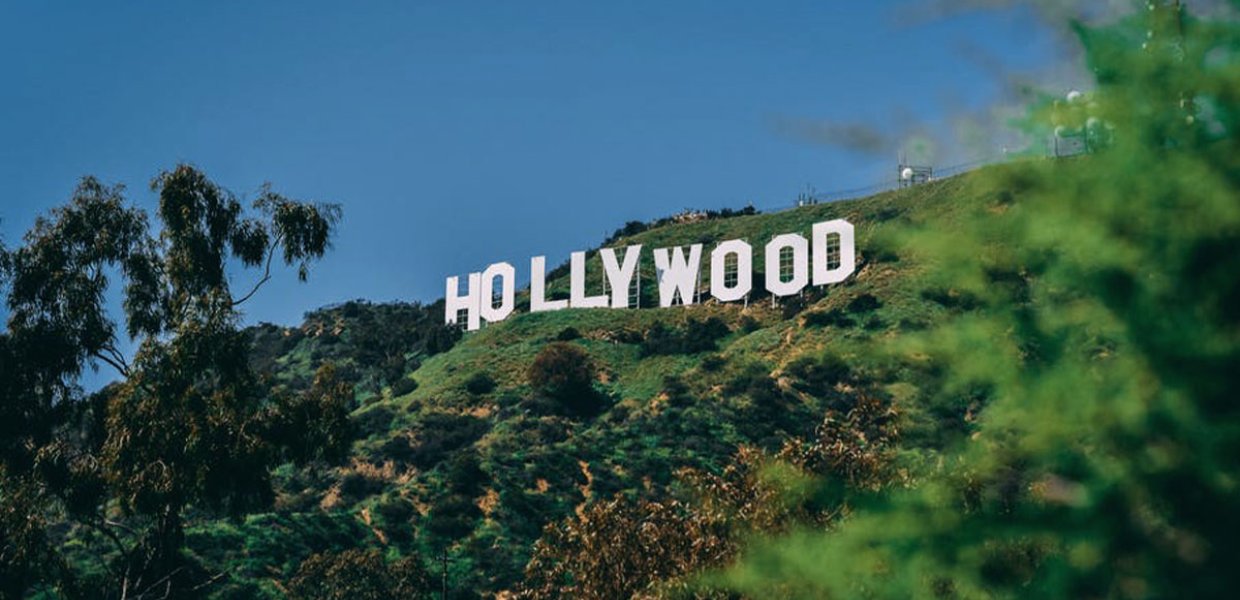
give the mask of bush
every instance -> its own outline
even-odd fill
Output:
[[[462,539],[473,532],[476,520],[483,516],[482,511],[471,497],[457,493],[450,493],[438,498],[431,507],[428,515],[427,530],[442,542],[450,542]]]
[[[712,354],[703,358],[701,364],[701,369],[706,372],[716,372],[722,369],[727,363],[727,359],[723,356],[719,354]]]
[[[447,462],[444,474],[446,486],[454,492],[466,495],[476,495],[482,491],[485,483],[489,481],[489,477],[486,472],[482,470],[479,457],[476,451],[466,450],[453,455]]]
[[[391,396],[396,397],[403,396],[413,392],[417,389],[418,385],[417,381],[408,377],[401,377],[391,384]]]
[[[825,352],[818,356],[803,356],[791,362],[784,370],[791,376],[799,380],[797,388],[814,395],[821,396],[827,393],[838,384],[849,381],[852,376],[852,371],[847,362],[832,352]]]
[[[528,381],[536,392],[557,401],[570,412],[580,414],[594,414],[601,405],[599,395],[593,388],[596,372],[593,362],[588,354],[578,346],[564,342],[553,342],[544,347],[535,358],[527,373]]]
[[[379,448],[374,458],[383,461],[390,460],[399,465],[403,465],[409,463],[412,459],[414,455],[414,447],[407,435],[400,433],[386,440]]]
[[[465,390],[474,395],[480,395],[489,393],[495,389],[496,383],[490,375],[484,372],[478,372],[471,376],[465,383]]]
[[[341,496],[351,501],[355,501],[369,496],[379,492],[384,488],[384,482],[365,473],[354,471],[349,471],[341,478],[339,491]]]
[[[760,363],[749,363],[740,369],[725,385],[725,392],[731,395],[747,395],[758,405],[770,405],[775,403],[781,398],[782,394],[771,377],[766,366]]]
[[[313,555],[302,562],[293,578],[287,583],[288,597],[292,600],[346,600],[428,599],[432,597],[431,579],[417,555],[386,562],[377,549],[352,549],[337,553],[323,553]]]
[[[642,344],[642,356],[661,355],[692,354],[716,350],[718,340],[730,333],[728,326],[720,318],[713,317],[702,321],[690,317],[683,329],[671,330],[658,321],[649,329]]]
[[[448,413],[428,413],[416,421],[414,427],[414,436],[416,443],[412,448],[408,459],[411,464],[423,470],[432,468],[443,460],[451,453],[472,444],[484,435],[489,429],[488,422],[473,416]]]
[[[661,503],[644,501],[634,504],[618,496],[609,501],[595,502],[572,516],[548,526],[534,548],[523,585],[523,597],[536,599],[665,597],[663,593],[646,595],[660,584],[685,576],[693,571],[721,565],[735,553],[735,546],[723,536],[720,528],[695,514],[686,506],[673,500]],[[677,598],[683,594],[666,594]]]
[[[832,327],[847,328],[856,325],[854,320],[838,311],[832,310],[818,310],[806,313],[803,317],[803,325],[809,327]]]
[[[364,436],[368,436],[388,431],[395,416],[392,410],[385,406],[376,406],[352,417],[355,422],[359,432]]]
[[[862,313],[874,311],[882,306],[882,302],[877,298],[870,294],[863,294],[851,300],[845,309],[851,313]]]
[[[412,519],[416,512],[414,506],[409,500],[398,495],[389,495],[383,497],[375,508],[375,513],[382,521],[381,525],[384,532],[391,540],[399,542],[410,541],[413,537]]]
[[[692,403],[692,399],[689,395],[689,389],[681,377],[670,375],[664,378],[663,383],[663,394],[667,396],[667,401],[670,406],[684,406]]]
[[[565,342],[579,339],[581,336],[580,332],[574,327],[568,327],[558,332],[560,333],[556,336],[556,340]]]

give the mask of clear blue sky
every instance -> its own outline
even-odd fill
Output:
[[[868,185],[892,174],[897,147],[886,156],[860,156],[783,133],[777,124],[792,119],[941,126],[960,110],[982,109],[998,99],[1001,73],[1033,69],[1056,59],[1051,37],[1022,12],[989,13],[909,25],[899,22],[907,2],[709,2],[61,2],[7,1],[0,5],[0,237],[13,246],[37,215],[66,200],[80,175],[127,184],[131,201],[150,208],[155,200],[146,183],[160,170],[187,160],[239,195],[250,197],[265,180],[292,197],[341,202],[346,214],[334,250],[303,285],[286,271],[248,307],[248,320],[296,324],[305,310],[352,298],[429,301],[442,295],[443,279],[505,259],[524,266],[531,254],[546,254],[553,265],[629,220],[656,218],[686,208],[787,205],[807,183],[824,190]],[[253,273],[237,275],[238,288],[252,280]]]

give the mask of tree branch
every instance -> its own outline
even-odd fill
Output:
[[[118,373],[128,379],[132,375],[128,365],[114,348],[104,348],[115,354],[107,355],[100,352],[92,352],[91,356],[108,364],[118,371]]]
[[[273,239],[269,248],[265,264],[263,276],[253,287],[249,292],[240,298],[232,300],[230,306],[235,307],[247,301],[266,283],[271,279],[271,266],[275,252],[278,248],[282,239],[282,235],[278,235]]]
[[[130,554],[116,533],[104,526],[112,523],[104,518],[100,523],[90,520],[83,521],[89,526],[102,534],[112,542],[125,561],[125,565],[130,563]],[[119,573],[115,572],[104,560],[105,567],[112,572],[114,577],[119,577]]]

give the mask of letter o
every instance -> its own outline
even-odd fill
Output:
[[[809,281],[809,243],[803,236],[796,234],[783,234],[774,238],[766,245],[765,250],[766,289],[774,296],[787,296],[794,295],[802,291]],[[793,270],[791,279],[786,282],[781,280],[781,253],[784,248],[792,248]]]
[[[711,253],[711,278],[710,283],[712,296],[722,302],[727,302],[740,300],[752,290],[752,247],[743,240],[728,240],[719,244]],[[726,286],[726,260],[728,255],[735,255],[737,262],[737,283],[730,288]]]
[[[481,316],[486,320],[491,323],[502,321],[512,313],[515,307],[515,269],[511,264],[504,262],[490,265],[483,273],[481,277],[481,286],[479,302]],[[494,306],[494,282],[497,277],[502,278],[501,301],[499,308]]]

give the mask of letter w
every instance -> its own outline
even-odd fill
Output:
[[[657,271],[661,307],[672,306],[675,296],[679,294],[682,304],[693,304],[695,299],[695,288],[697,283],[700,264],[702,244],[695,244],[690,247],[689,256],[686,260],[682,247],[675,247],[673,252],[668,248],[655,249],[654,253]]]

